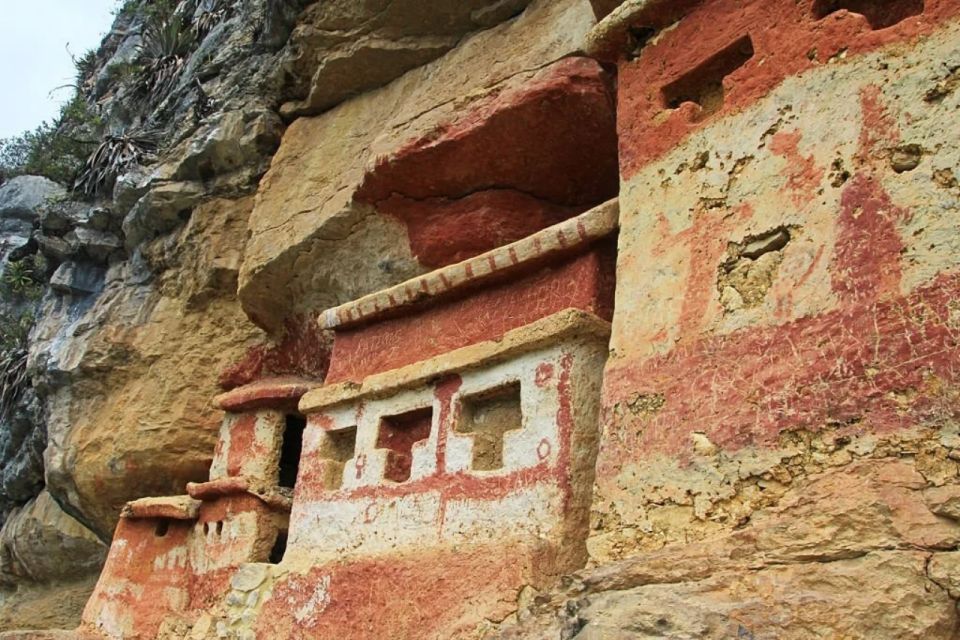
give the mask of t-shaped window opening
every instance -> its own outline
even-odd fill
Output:
[[[325,488],[329,490],[336,490],[342,487],[343,471],[346,463],[355,456],[357,431],[356,425],[348,428],[327,431],[322,434],[322,438],[318,453],[319,457],[323,460],[324,470],[324,480]]]
[[[433,412],[431,406],[400,414],[381,418],[376,448],[388,450],[384,479],[400,483],[406,481],[410,478],[412,467],[412,451],[415,444],[428,438],[431,430]]]
[[[293,488],[296,482],[302,448],[303,434],[306,424],[305,418],[297,414],[287,414],[285,421],[285,425],[279,460],[279,476],[278,483],[280,487]]]
[[[473,435],[473,450],[472,469],[482,471],[503,469],[504,440],[506,432],[522,428],[521,387],[518,381],[462,399],[461,418],[456,428],[456,432]]]
[[[723,106],[725,94],[723,80],[748,62],[755,54],[752,39],[748,36],[743,36],[669,84],[663,87],[661,92],[664,108],[675,109],[685,102],[694,102],[702,108],[697,118],[702,118],[720,110]]]

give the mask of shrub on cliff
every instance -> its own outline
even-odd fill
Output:
[[[82,97],[78,94],[62,107],[59,117],[52,121],[44,122],[35,129],[16,136],[0,140],[0,181],[19,175],[40,175],[60,183],[69,184],[89,152],[92,142],[84,137],[99,125],[99,118]]]

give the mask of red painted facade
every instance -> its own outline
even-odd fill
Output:
[[[888,27],[877,30],[866,16],[843,9],[823,15],[822,2],[803,0],[795,2],[773,2],[769,0],[719,0],[697,4],[672,30],[644,48],[638,58],[620,61],[618,81],[618,126],[621,175],[627,180],[644,165],[670,150],[686,137],[707,124],[756,102],[787,78],[824,64],[834,56],[852,57],[892,43],[914,39],[929,33],[960,12],[960,4],[952,0],[924,0],[922,12],[916,15],[901,9],[902,2],[859,3],[875,5],[869,12],[876,24],[885,24],[898,17],[902,20]],[[679,80],[688,83],[680,97],[701,95],[702,106],[689,99],[673,104],[671,91]],[[731,52],[732,45],[741,44],[749,37],[750,47]],[[732,63],[724,67],[724,52]]]
[[[612,315],[613,280],[613,254],[607,247],[599,248],[516,280],[469,292],[465,297],[370,325],[337,331],[327,382],[358,381],[371,374],[396,368],[462,347],[498,337],[509,331],[567,308],[578,308],[607,319]]]

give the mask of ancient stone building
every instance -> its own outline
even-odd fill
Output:
[[[249,191],[205,200],[179,231],[153,230],[158,239],[179,233],[178,270],[205,273],[202,284],[168,277],[156,289],[179,311],[156,315],[152,326],[179,344],[150,341],[158,362],[188,350],[155,379],[187,381],[162,404],[138,399],[136,370],[98,392],[107,401],[81,412],[79,382],[53,404],[81,423],[52,429],[45,472],[58,504],[110,543],[105,563],[75,630],[0,632],[11,639],[417,638],[958,638],[960,628],[960,0],[551,0],[476,2],[316,3],[297,15],[284,64],[302,77],[297,93],[268,113],[286,126]],[[174,415],[148,444],[101,433],[92,423],[138,409]],[[155,207],[184,176],[174,171],[140,195]],[[84,462],[109,442],[115,454]],[[138,468],[154,446],[168,453]],[[135,206],[127,221],[153,220]],[[138,341],[151,323],[132,324]]]

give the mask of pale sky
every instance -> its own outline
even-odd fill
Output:
[[[75,69],[66,47],[78,58],[89,49],[97,47],[112,24],[112,12],[119,0],[0,0],[0,139],[37,127],[43,121],[58,116],[60,105],[72,95],[70,88],[55,90],[58,86],[74,82]]]

